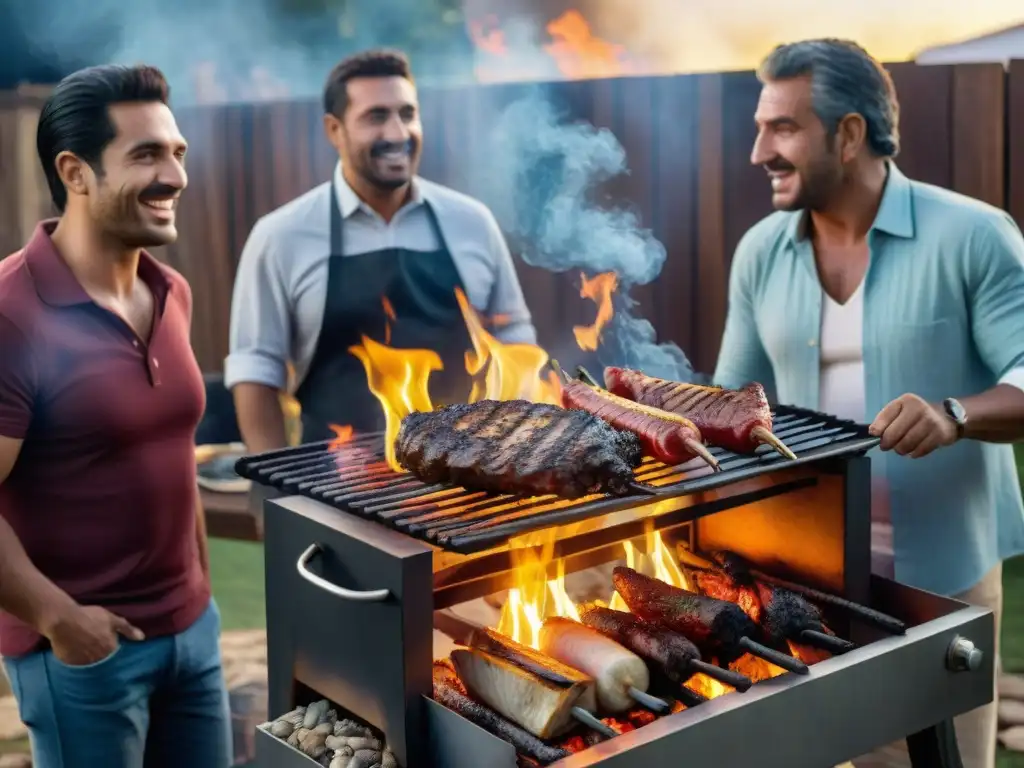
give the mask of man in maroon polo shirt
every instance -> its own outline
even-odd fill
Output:
[[[194,432],[204,409],[204,387],[190,344],[191,296],[186,280],[142,250],[175,241],[175,202],[186,185],[185,142],[167,105],[168,87],[161,73],[154,68],[105,66],[79,71],[60,83],[42,110],[37,135],[38,152],[60,219],[41,223],[24,249],[0,262],[0,650],[31,739],[35,768],[226,768],[231,762],[229,718],[218,645],[219,615],[211,597],[194,461]]]

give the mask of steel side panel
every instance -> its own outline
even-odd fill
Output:
[[[312,768],[320,766],[320,763],[267,732],[257,729],[255,744],[256,748],[256,768]]]
[[[427,545],[303,497],[287,497],[265,503],[265,546],[268,642],[269,713],[271,719],[309,701],[296,701],[296,683],[301,683],[357,717],[380,729],[403,768],[420,768],[425,765],[426,735],[421,697],[431,693],[432,637],[432,554]],[[354,590],[388,589],[392,595],[383,602],[354,602],[333,595],[301,578],[296,567],[299,556],[314,542],[324,550],[309,565],[311,571],[337,585]]]
[[[786,675],[757,684],[744,694],[730,694],[603,743],[553,764],[553,768],[624,768],[681,764],[722,768],[819,768],[840,763],[992,701],[994,620],[991,612],[973,607],[966,608],[909,630],[906,636],[887,638],[813,666],[809,676]],[[947,649],[958,634],[972,640],[985,654],[981,668],[975,672],[952,673],[944,667]]]
[[[516,752],[512,745],[471,722],[430,698],[424,697],[427,714],[427,720],[430,736],[431,765],[435,768],[517,768]]]

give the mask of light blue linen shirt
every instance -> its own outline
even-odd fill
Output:
[[[1013,381],[1024,364],[1024,238],[1008,213],[973,199],[907,178],[890,162],[889,178],[869,236],[870,260],[864,280],[863,355],[868,421],[888,402],[907,392],[932,402],[979,394],[1002,381]],[[872,474],[884,476],[889,488],[896,580],[948,596],[970,588],[1001,560],[1024,552],[1024,512],[1012,446],[964,440],[919,460],[872,450]],[[803,212],[776,212],[752,227],[737,246],[730,277],[728,314],[715,381],[733,388],[754,380],[762,382],[779,403],[818,408],[822,290]]]

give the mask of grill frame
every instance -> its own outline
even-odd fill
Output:
[[[811,410],[789,406],[778,406],[773,415],[776,434],[798,454],[795,460],[786,459],[764,445],[751,457],[712,447],[723,471],[715,473],[696,459],[673,468],[648,460],[635,472],[636,479],[652,488],[652,494],[636,492],[620,497],[602,495],[568,503],[553,496],[523,497],[468,491],[444,485],[427,485],[411,477],[386,470],[375,481],[384,487],[365,489],[368,469],[356,466],[335,468],[340,458],[368,459],[379,464],[383,462],[383,434],[375,433],[359,436],[333,456],[328,448],[332,441],[322,441],[240,458],[235,471],[242,477],[285,493],[301,495],[324,503],[340,511],[372,520],[449,551],[467,555],[497,547],[522,534],[651,504],[652,499],[666,500],[710,491],[780,470],[805,466],[827,460],[862,456],[880,441],[868,434],[866,426]],[[448,493],[442,504],[415,501],[429,493]],[[651,484],[676,477],[681,479],[660,485]],[[463,522],[452,518],[470,516]]]

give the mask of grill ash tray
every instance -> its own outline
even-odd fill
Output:
[[[773,472],[824,460],[862,455],[879,443],[878,439],[869,435],[866,426],[813,411],[782,405],[774,412],[774,432],[798,455],[796,460],[787,459],[765,445],[752,455],[741,455],[719,448],[710,448],[723,470],[716,473],[698,459],[672,468],[648,459],[635,471],[635,479],[650,489],[650,493],[637,492],[627,496],[593,495],[570,501],[550,495],[529,497],[491,494],[443,485],[427,485],[410,475],[393,472],[385,461],[382,433],[364,434],[337,448],[328,440],[241,458],[236,465],[236,473],[245,479],[286,492],[315,499],[344,512],[372,519],[447,550],[468,554],[490,549],[529,531],[581,521],[591,517],[649,504],[654,500],[685,496]]]
[[[812,665],[809,676],[786,674],[756,683],[745,693],[731,693],[653,722],[551,764],[549,768],[635,768],[639,766],[689,765],[728,768],[815,768],[839,764],[990,701],[995,624],[989,611],[873,576],[870,606],[908,622],[906,635],[878,637],[874,630],[858,624],[857,632],[861,647]],[[433,768],[517,768],[514,747],[431,699],[425,699]],[[985,651],[979,667],[970,672],[953,668],[948,659],[952,646],[962,637],[970,638]]]

